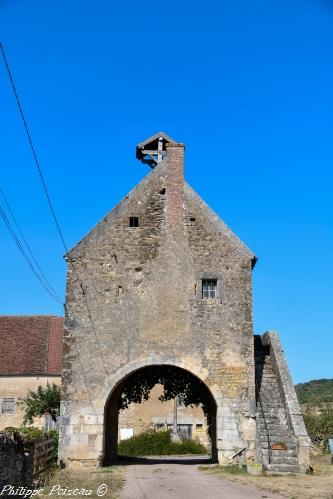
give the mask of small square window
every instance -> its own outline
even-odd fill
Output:
[[[129,220],[129,226],[132,227],[139,227],[139,218],[137,217],[130,217]]]
[[[5,414],[14,414],[15,404],[14,398],[3,398],[2,403],[2,413]]]
[[[217,297],[217,279],[203,279],[202,282],[202,298],[209,299],[209,298],[213,298],[213,299]]]

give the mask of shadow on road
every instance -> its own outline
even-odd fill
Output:
[[[201,455],[193,456],[154,456],[136,457],[124,456],[120,455],[118,458],[118,464],[124,465],[128,465],[163,464],[171,464],[194,465],[209,464],[213,462],[210,456]]]

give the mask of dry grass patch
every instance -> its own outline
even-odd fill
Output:
[[[37,495],[38,498],[48,499],[53,498],[82,498],[84,497],[96,499],[102,497],[105,499],[118,499],[123,485],[123,467],[109,467],[90,470],[89,469],[75,470],[57,470],[52,476],[44,487],[43,495]],[[98,488],[105,483],[107,489],[105,495],[98,495]],[[82,490],[92,493],[83,494]],[[103,487],[100,491],[103,492]]]
[[[314,470],[313,474],[305,475],[269,476],[255,476],[247,474],[229,473],[228,467],[224,468],[220,466],[202,466],[198,468],[207,473],[236,482],[249,485],[254,485],[259,489],[278,493],[292,499],[333,499],[333,466],[331,463],[331,456],[321,456],[313,459],[312,464]]]

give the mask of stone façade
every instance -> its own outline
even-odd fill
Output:
[[[59,458],[70,467],[78,463],[100,464],[105,457],[106,439],[117,430],[115,413],[109,414],[106,409],[110,395],[128,375],[138,369],[154,365],[171,365],[187,370],[204,382],[216,402],[216,446],[219,463],[229,462],[238,451],[245,449],[247,459],[256,458],[256,403],[251,276],[256,257],[230,230],[184,181],[184,145],[166,140],[164,159],[66,256],[69,262],[67,280],[64,357],[62,378],[63,390]],[[216,299],[202,299],[202,279],[217,279],[218,292]],[[138,217],[139,227],[129,227],[129,217]]]

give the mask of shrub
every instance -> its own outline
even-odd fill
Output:
[[[324,451],[327,450],[327,439],[333,437],[333,406],[331,401],[321,400],[316,406],[308,405],[304,414],[303,415],[305,424],[309,435],[314,445]]]
[[[58,447],[59,437],[59,433],[58,431],[54,429],[55,430],[51,430],[48,432],[51,437],[52,437],[53,441],[52,458],[52,462],[56,463],[58,458]]]
[[[6,427],[3,431],[7,433],[15,434],[19,434],[19,428],[8,426],[10,427]]]
[[[60,406],[60,387],[53,383],[51,386],[48,382],[46,387],[39,386],[35,391],[29,390],[26,396],[19,401],[18,405],[22,407],[24,411],[24,417],[23,424],[32,424],[35,418],[46,415],[50,415],[53,421],[56,421],[59,414]]]
[[[46,432],[41,429],[32,426],[28,427],[22,426],[18,428],[14,427],[6,427],[4,431],[8,433],[14,434],[18,436],[23,445],[27,445],[29,448],[29,444],[32,444],[35,440],[39,440],[45,437],[50,437],[53,439],[52,460],[53,464],[57,462],[58,452],[58,446],[59,434],[57,430],[51,430],[48,432]]]
[[[162,455],[194,454],[206,454],[207,450],[203,445],[196,441],[192,440],[185,440],[181,442],[171,442],[171,431],[161,431],[149,430],[138,435],[132,437],[126,440],[122,440],[119,444],[118,449],[118,454],[127,456]]]
[[[13,427],[9,427],[5,428],[5,432],[17,434],[25,441],[29,441],[38,439],[43,438],[45,434],[44,431],[38,428],[32,426],[28,427],[24,426],[22,426],[18,428]]]

